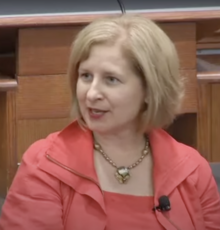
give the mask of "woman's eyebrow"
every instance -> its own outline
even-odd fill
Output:
[[[78,72],[90,72],[88,69],[83,67],[84,68],[78,68]]]
[[[102,72],[106,75],[111,75],[116,76],[114,75],[118,76],[122,76],[122,73],[115,71],[104,71]]]

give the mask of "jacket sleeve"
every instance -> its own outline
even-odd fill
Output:
[[[210,167],[208,162],[204,159],[202,159],[202,161],[199,167],[198,172],[199,172],[197,180],[197,190],[199,194],[201,204],[203,212],[204,219],[206,227],[206,230],[220,230],[220,196],[215,179],[214,179],[211,168]]]
[[[59,192],[59,183],[57,179],[38,169],[37,166],[39,156],[39,152],[41,152],[44,147],[44,139],[32,145],[26,152],[23,157],[22,161],[7,195],[2,211],[0,222],[0,230],[53,230],[63,230],[62,211],[62,204]]]

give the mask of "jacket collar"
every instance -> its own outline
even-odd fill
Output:
[[[162,129],[153,130],[150,134],[150,140],[153,158],[154,164],[153,174],[154,178],[155,196],[159,197],[162,195],[169,195],[175,187],[176,187],[194,171],[198,166],[198,165],[195,161],[191,160],[192,154],[192,148],[183,144],[178,142],[166,132]]]
[[[79,126],[78,122],[75,121],[68,126],[57,135],[54,140],[47,152],[52,158],[66,166],[83,175],[92,179],[98,183],[96,172],[94,167],[93,150],[93,139],[92,132],[88,130],[84,130]]]
[[[175,187],[183,181],[191,172],[195,170],[198,165],[193,161],[191,159],[190,148],[174,140],[171,136],[161,129],[157,129],[152,131],[149,136],[152,151],[154,168],[153,170],[155,197],[155,204],[159,196],[165,195],[169,195]],[[91,179],[93,181],[98,185],[99,184],[94,166],[93,151],[93,139],[91,131],[84,130],[79,126],[77,122],[73,122],[56,136],[46,154],[47,154],[57,162],[68,168],[73,170],[79,174]],[[69,182],[67,176],[61,176],[64,172],[62,169],[57,171],[57,167],[54,172],[59,179],[64,179],[66,184],[71,184],[73,178],[69,177]],[[45,163],[44,165],[45,159],[38,165],[43,169],[51,173],[51,164]]]

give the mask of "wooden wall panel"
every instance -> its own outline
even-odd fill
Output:
[[[197,141],[198,145],[197,148],[201,155],[203,155],[210,162],[212,158],[211,129],[212,122],[211,117],[211,100],[212,102],[211,93],[211,84],[199,83],[198,90],[198,106],[197,125]]]
[[[206,55],[198,55],[197,65],[199,70],[202,72],[197,74],[199,84],[198,91],[198,148],[201,154],[208,160],[212,162],[220,162],[220,144],[219,140],[220,134],[220,77],[219,79],[220,73],[220,55],[216,54],[208,54]]]
[[[219,139],[220,135],[220,85],[219,83],[216,84],[204,82],[199,82],[198,99],[198,115],[197,124],[198,122],[197,130],[197,134],[198,150],[208,161],[213,162],[220,162],[220,143]]]
[[[7,188],[9,188],[11,182],[17,170],[17,151],[16,147],[17,141],[17,132],[16,134],[17,120],[16,101],[16,92],[10,91],[11,92],[7,92],[7,161],[8,159],[7,166]]]
[[[211,89],[212,90],[211,95],[212,100],[211,107],[211,123],[212,121],[211,129],[212,133],[211,134],[212,154],[211,161],[214,162],[220,162],[220,84],[212,84]]]
[[[65,75],[56,75],[52,76],[44,76],[20,77],[18,78],[19,86],[17,97],[17,113],[18,119],[25,119],[54,118],[62,118],[69,117],[70,113],[71,99],[70,90],[67,83],[68,81]]]
[[[58,119],[51,119],[31,120],[19,120],[17,126],[17,144],[18,162],[20,162],[23,154],[31,144],[38,140],[46,137],[50,134],[61,130],[70,123],[70,118],[62,118]]]
[[[63,27],[41,28],[29,28],[19,30],[18,61],[18,75],[42,75],[61,74],[66,73],[70,49],[71,44],[75,37],[77,33],[81,30],[82,26],[76,26],[72,27]]]
[[[163,30],[164,30],[174,43],[176,47],[179,54],[180,62],[181,69],[195,69],[196,67],[196,24],[194,23],[164,23],[160,25]]]
[[[81,26],[76,26],[72,27],[67,27],[39,28],[25,28],[19,30],[18,53],[18,75],[22,76],[35,75],[45,75],[62,74],[66,73],[67,68],[70,49],[71,44],[74,39],[76,35],[82,28]],[[196,30],[195,23],[162,23],[161,26],[174,42],[178,51],[180,58],[181,69],[195,69],[196,63],[195,57],[196,47]]]
[[[15,96],[15,92],[0,92],[0,196],[4,197],[6,194],[8,186],[9,187],[17,169],[17,165],[16,164],[17,160],[16,143],[16,115]]]

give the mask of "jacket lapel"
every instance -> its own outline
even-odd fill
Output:
[[[155,130],[150,133],[150,140],[154,164],[153,171],[154,180],[155,196],[159,197],[163,195],[169,195],[172,191],[175,188],[199,166],[192,161],[191,162],[190,147],[179,143],[163,130]]]

